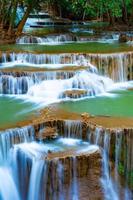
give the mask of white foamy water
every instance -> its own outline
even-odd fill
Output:
[[[113,84],[110,88],[111,91],[120,90],[132,89],[133,87],[133,81],[125,81],[127,82],[122,82]]]
[[[18,191],[17,190],[16,185],[15,185],[13,177],[11,172],[9,168],[5,167],[0,167],[0,180],[1,178],[0,183],[0,196],[2,199],[3,200],[20,200]]]
[[[123,82],[128,80],[126,79],[130,79],[132,78],[132,74],[131,74],[133,62],[132,57],[132,52],[127,52],[129,53],[99,54],[75,54],[70,53],[58,54],[42,54],[22,53],[18,53],[2,54],[2,60],[1,58],[0,68],[13,67],[21,66],[22,67],[36,67],[50,69],[57,69],[62,68],[66,66],[88,66],[92,65],[89,63],[93,63],[98,68],[99,72],[105,76],[109,76],[110,77],[116,82]]]
[[[56,102],[60,100],[62,100],[68,98],[64,95],[65,91],[69,90],[75,90],[75,89],[80,91],[81,89],[86,91],[87,92],[87,96],[94,96],[105,92],[110,86],[113,82],[111,79],[100,76],[97,74],[91,73],[87,71],[82,71],[78,73],[73,77],[69,79],[63,80],[55,80],[49,81],[51,80],[41,82],[40,84],[37,84],[31,87],[28,91],[27,96],[28,98],[37,99],[45,102],[46,103],[51,103]]]
[[[49,35],[44,37],[30,36],[24,36],[17,39],[16,43],[19,44],[35,44],[50,45],[54,45],[61,44],[70,43],[78,41],[78,37],[75,36],[71,34],[60,34],[58,35]]]

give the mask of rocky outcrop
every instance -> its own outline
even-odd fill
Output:
[[[41,173],[38,184],[40,185],[40,192],[36,191],[36,194],[39,200],[43,195],[43,199],[51,200],[56,199],[60,199],[61,196],[68,200],[78,197],[79,200],[86,200],[91,199],[98,200],[96,199],[103,200],[103,194],[102,189],[100,183],[100,179],[102,171],[102,163],[101,152],[98,147],[94,147],[90,145],[90,148],[82,148],[75,150],[69,150],[58,152],[54,152],[48,151],[47,156],[45,153],[41,160],[35,161],[40,163],[40,167],[38,164],[38,170],[37,172],[39,177],[40,172]],[[17,154],[17,162],[20,169],[24,168],[24,175],[26,175],[26,185],[28,184],[31,177],[32,176],[31,171],[34,167],[35,162],[31,162],[31,157],[27,155],[23,151],[18,149]],[[27,188],[23,186],[23,191],[21,191],[23,195],[26,195]],[[23,177],[21,173],[19,175],[20,182],[23,183]],[[23,160],[23,163],[18,161]],[[43,164],[43,168],[41,167]]]
[[[131,34],[131,36],[123,33],[121,35],[120,33],[119,40],[120,43],[125,43],[129,41],[133,41],[133,36]]]
[[[56,128],[52,127],[45,127],[41,129],[40,128],[39,132],[36,133],[36,139],[40,140],[51,139],[56,138],[58,135]]]
[[[78,90],[66,90],[63,94],[64,97],[75,98],[81,98],[87,96],[88,92],[89,91],[85,90],[80,89]],[[91,92],[90,91],[90,93],[91,93]]]
[[[0,28],[0,44],[11,44],[15,43],[16,37],[15,32],[13,32],[9,34],[6,32],[8,31]]]
[[[101,175],[101,155],[99,150],[95,151],[96,150],[92,150],[92,152],[88,150],[88,151],[82,153],[76,154],[74,152],[74,158],[72,153],[66,152],[66,156],[63,152],[63,154],[64,155],[56,153],[57,159],[56,157],[52,155],[48,155],[47,159],[49,160],[49,167],[48,176],[50,177],[51,174],[55,174],[55,177],[59,177],[56,175],[57,171],[58,164],[62,165],[63,169],[63,181],[64,195],[67,200],[71,199],[74,193],[76,192],[75,196],[76,195],[77,195],[79,200],[85,199],[87,200],[88,198],[93,199],[99,199],[99,200],[103,198],[103,196],[100,184],[99,179]],[[54,180],[57,185],[54,184],[55,188],[56,186],[56,191],[58,191],[59,185],[58,181],[55,178]],[[52,195],[48,189],[47,191],[48,199],[52,199]],[[71,184],[72,188],[74,185],[75,183],[75,189],[77,189],[78,190],[74,191],[74,187],[70,192],[68,188]],[[52,186],[50,180],[48,180],[49,186]]]

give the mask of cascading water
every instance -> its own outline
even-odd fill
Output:
[[[36,84],[38,84],[45,80],[49,80],[64,79],[68,79],[74,76],[75,72],[35,72],[23,73],[19,72],[17,73],[0,73],[0,94],[26,94],[30,87]]]
[[[119,199],[126,200],[131,200],[133,197],[133,195],[129,187],[130,184],[127,184],[130,178],[127,178],[129,171],[131,172],[133,168],[132,164],[128,164],[130,161],[129,155],[132,151],[132,147],[128,144],[132,142],[130,130],[128,134],[127,134],[121,130],[117,130],[117,131],[112,133],[105,131],[101,128],[96,128],[95,132],[90,132],[89,130],[88,135],[89,141],[102,147],[103,149],[102,153],[103,161],[103,175],[101,181],[103,186],[105,198],[107,200],[113,200],[111,199],[117,200],[121,200]],[[121,165],[121,162],[124,162],[124,166],[126,183],[125,186],[121,185],[120,176],[118,172]],[[111,159],[110,156],[115,158],[114,159],[114,169],[110,166]],[[114,170],[113,175],[112,177],[111,173],[113,169]],[[114,155],[109,155],[113,153],[114,152]],[[127,169],[127,165],[130,167]],[[123,150],[124,148],[124,152],[122,152]]]
[[[119,38],[119,34],[118,33],[112,34],[106,34],[108,33],[101,35],[97,35],[93,36],[93,34],[91,37],[86,35],[86,37],[84,36],[78,36],[75,34],[69,33],[67,34],[49,35],[47,35],[43,37],[34,36],[30,35],[26,35],[19,38],[17,38],[16,43],[19,44],[43,44],[50,45],[63,44],[71,42],[71,43],[74,42],[92,42],[109,43],[113,43],[118,42]]]
[[[28,77],[24,76],[20,77],[15,77],[8,75],[9,76],[5,75],[1,75],[3,76],[0,76],[0,94],[23,94],[27,93],[28,89],[33,85],[35,84],[35,82],[33,78]]]
[[[51,35],[43,37],[31,36],[24,36],[20,38],[17,39],[16,43],[19,44],[44,44],[51,45],[65,43],[71,42],[75,42],[79,39],[77,37],[71,34],[61,34],[59,35]]]
[[[26,98],[30,99],[30,100],[44,103],[45,105],[63,100],[76,99],[93,96],[106,92],[113,83],[112,79],[98,75],[97,69],[85,59],[83,55],[80,55],[79,58],[81,63],[87,62],[86,70],[81,70],[69,72],[65,71],[66,72],[57,72],[53,71],[49,72],[26,72],[21,75],[21,72],[15,74],[15,72],[11,75],[6,72],[1,73],[0,80],[0,94],[26,94]],[[27,54],[13,54],[9,56],[13,58],[10,60],[16,60],[20,61],[25,62],[41,63],[46,62],[47,57],[51,59],[55,59],[56,60],[54,56],[46,55],[39,55],[41,56],[29,54],[29,58]],[[57,57],[59,58],[57,62],[61,61],[66,54],[63,54]],[[76,62],[76,57],[73,59],[72,57],[72,62]],[[45,60],[41,61],[42,57]],[[61,62],[64,63],[65,61]],[[31,60],[30,58],[31,55]]]
[[[110,175],[109,157],[110,145],[110,136],[106,132],[104,139],[103,154],[103,176],[101,180],[104,190],[105,199],[108,200],[113,200],[111,199],[118,200],[119,200],[119,197],[115,187],[115,184],[114,184],[112,179]]]
[[[100,128],[90,129],[90,127],[86,133],[88,135],[85,137],[91,144],[95,144],[101,147],[102,149],[102,172],[101,183],[103,187],[104,197],[105,195],[105,200],[121,200],[119,199],[126,200],[132,200],[133,196],[132,189],[132,176],[133,164],[132,153],[133,149],[132,144],[133,139],[132,136],[132,129],[127,131],[128,130],[117,129],[119,130],[113,131],[107,131],[102,128],[98,127]],[[79,121],[78,120],[76,124],[75,121],[71,120],[66,120],[64,125],[65,133],[64,130],[60,129],[67,137],[73,137],[73,133],[74,133],[73,129],[76,130],[76,134],[74,134],[75,139],[76,138],[83,138],[82,122]],[[123,185],[123,180],[120,179],[124,179],[124,183]]]
[[[59,54],[55,55],[43,54],[38,55],[29,53],[17,53],[19,54],[14,53],[6,54],[2,54],[2,57],[0,67],[12,67],[17,65],[24,66],[41,67],[59,68],[63,66],[71,66],[71,67],[76,65],[81,66],[85,66],[90,64],[88,63],[91,63],[97,67],[102,75],[108,76],[113,79],[113,80],[118,82],[123,81],[130,80],[133,78],[132,74],[133,58],[132,60],[133,55],[132,52],[127,52],[129,53],[107,54]]]
[[[0,144],[1,142],[0,149],[0,175],[1,179],[0,184],[0,199],[5,200],[9,199],[11,200],[15,199],[16,200],[20,200],[19,193],[13,175],[12,169],[10,165],[10,156],[9,154],[11,149],[15,143],[24,142],[28,142],[33,140],[34,135],[34,131],[32,127],[23,127],[25,128],[18,129],[14,129],[8,130],[5,132],[1,132],[0,135]]]
[[[68,99],[78,99],[82,97],[86,97],[93,96],[106,92],[113,83],[111,79],[98,75],[97,69],[85,59],[83,55],[79,56],[80,63],[87,62],[86,70],[73,71],[73,76],[71,76],[71,73],[67,72],[61,73],[63,72],[45,72],[26,74],[19,77],[13,77],[8,75],[8,76],[2,74],[0,77],[0,94],[27,94],[26,96],[30,99],[40,101],[46,104]],[[50,63],[51,58],[56,60],[55,57],[48,55],[44,57],[44,55],[37,56],[35,55],[29,54],[29,57],[27,57],[28,54],[22,54],[15,55],[13,54],[12,58],[24,62],[28,62],[39,63],[46,62],[47,56],[50,58]],[[59,57],[57,62],[61,61],[66,54],[58,56]],[[75,62],[77,58],[72,59],[72,63]],[[42,57],[45,60],[40,61]],[[63,79],[61,78],[63,74]],[[59,75],[59,80],[57,79]],[[31,60],[30,58],[31,55]]]
[[[20,140],[21,142],[17,144],[10,148],[8,152],[9,156],[9,160],[5,162],[7,162],[7,169],[11,170],[13,185],[10,181],[10,184],[16,188],[12,194],[15,199],[19,200],[23,199],[34,200],[38,199],[41,200],[47,200],[49,199],[54,200],[61,199],[70,199],[77,200],[79,199],[78,190],[78,179],[79,173],[77,169],[79,169],[79,159],[77,159],[76,154],[78,155],[81,150],[81,155],[90,150],[90,152],[99,150],[97,146],[93,146],[88,148],[89,143],[85,143],[80,140],[71,139],[63,138],[59,139],[52,143],[48,142],[44,142],[38,143],[33,140],[34,132],[34,127],[25,127],[22,129],[16,129],[17,133],[22,132],[24,133],[19,137],[29,137],[25,140]],[[75,156],[67,154],[66,160],[62,157],[63,149],[67,148],[69,153],[69,148],[76,148]],[[55,152],[55,157],[52,159],[49,158],[52,152]],[[56,152],[59,152],[62,151],[61,156],[56,158]],[[20,197],[14,196],[16,190]],[[3,199],[5,200],[7,196],[3,192]],[[8,196],[8,200],[13,200],[12,196]],[[83,171],[81,169],[81,173],[85,171],[85,167]],[[86,171],[88,174],[88,166]],[[2,186],[1,191],[4,190]],[[12,138],[13,129],[11,136]],[[31,132],[29,136],[29,131]],[[84,157],[83,161],[86,159]],[[58,153],[58,157],[60,153]],[[85,157],[87,156],[85,153]]]
[[[65,120],[64,125],[64,136],[70,138],[77,138],[77,135],[81,140],[82,136],[82,125],[81,121],[75,120],[77,121],[71,120]]]
[[[4,160],[6,161],[8,156],[9,150],[14,144],[19,143],[28,142],[33,140],[34,138],[34,130],[33,128],[29,126],[29,127],[20,128],[19,130],[19,128],[13,129],[9,129],[6,131],[1,132],[0,137],[1,144],[0,147],[0,152],[2,157],[1,158],[4,162]]]
[[[13,199],[17,200],[20,200],[18,192],[16,188],[16,186],[13,179],[10,169],[9,169],[5,167],[0,167],[0,175],[1,179],[0,184],[0,199],[3,200],[8,200],[6,199],[15,200]]]
[[[102,93],[106,92],[113,83],[111,79],[107,78],[105,78],[94,73],[95,74],[85,71],[84,71],[77,73],[75,76],[69,79],[63,80],[44,81],[39,84],[34,86],[30,88],[27,94],[29,98],[35,99],[40,98],[40,101],[44,101],[46,103],[50,103],[59,101],[67,98],[66,92],[69,90],[70,91],[77,90],[79,93],[80,95],[80,89],[85,90],[86,94],[86,96],[93,96]]]
[[[56,70],[67,66],[71,68],[86,66],[86,70],[72,71],[72,74],[66,71],[60,72],[54,72],[27,73],[19,76],[19,75],[0,73],[0,94],[26,94],[26,97],[34,101],[41,101],[47,105],[50,103],[57,102],[62,100],[79,99],[86,97],[94,96],[106,92],[113,84],[112,80],[98,74],[98,70],[102,75],[110,77],[117,82],[123,82],[132,78],[133,55],[130,51],[129,53],[109,54],[50,54],[44,54],[38,55],[30,53],[16,53],[2,54],[0,62],[0,68],[13,67],[32,67],[45,68],[48,70]],[[72,155],[70,161],[70,175],[66,169],[66,164],[63,158],[62,162],[57,158],[52,160],[50,156],[61,148],[67,142],[72,149],[74,140],[70,138],[83,138],[83,129],[81,121],[72,120],[66,120],[63,129],[64,136],[70,139],[63,138],[63,144],[58,147],[53,144],[43,144],[42,133],[45,127],[40,127],[39,134],[39,143],[34,141],[34,127],[25,127],[20,129],[8,130],[5,132],[1,132],[0,139],[1,144],[0,149],[0,176],[2,181],[0,181],[0,199],[5,200],[52,200],[65,200],[65,195],[68,194],[68,199],[76,200],[80,199],[79,194],[77,167],[78,163],[78,159]],[[101,181],[103,187],[104,195],[106,200],[131,200],[133,196],[129,188],[132,183],[133,160],[132,155],[133,150],[131,141],[132,133],[123,137],[121,131],[115,134],[114,177],[111,173],[112,168],[110,156],[111,150],[111,141],[112,137],[110,133],[104,132],[99,127],[95,133],[91,132],[88,137],[90,142],[99,145],[102,149],[103,164],[102,162],[103,171]],[[33,43],[46,44],[70,42],[77,38],[69,38],[65,35],[60,36],[46,38],[30,37],[25,37],[18,39],[17,43]],[[119,184],[120,180],[119,173],[120,168],[127,182],[123,185]],[[69,177],[69,189],[64,188],[65,174]],[[124,159],[121,152],[124,143]],[[80,168],[83,166],[81,162]],[[93,64],[97,67],[96,69]]]

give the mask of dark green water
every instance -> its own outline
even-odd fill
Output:
[[[11,126],[13,126],[18,122],[20,122],[28,118],[29,117],[33,116],[34,112],[37,108],[37,105],[29,102],[11,97],[0,96],[0,129],[3,128]]]
[[[108,96],[101,96],[87,99],[73,102],[65,102],[58,104],[58,106],[59,108],[67,110],[73,112],[81,113],[85,112],[89,113],[93,115],[101,115],[114,116],[129,117],[133,117],[133,91],[118,91],[114,93],[110,93],[110,95]]]
[[[113,44],[104,43],[92,42],[88,42],[84,43],[75,43],[56,45],[39,45],[35,44],[25,45],[20,44],[12,45],[1,45],[0,47],[0,51],[20,52],[22,53],[23,52],[42,53],[56,53],[54,54],[61,53],[99,53],[113,53],[118,52],[133,51],[133,46],[129,46],[128,44],[121,44],[117,43]]]

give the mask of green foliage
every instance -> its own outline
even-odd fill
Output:
[[[49,0],[49,2],[54,4],[61,8],[62,12],[64,15],[66,17],[70,15],[69,14],[75,19],[90,19],[106,18],[109,20],[111,20],[111,18],[119,18],[123,17],[123,19],[128,17],[129,18],[131,17],[133,10],[133,0],[91,0],[61,0],[63,1],[57,0]],[[65,15],[66,13],[68,15],[66,16]]]
[[[20,33],[21,31],[23,26],[30,13],[34,10],[38,11],[41,7],[41,4],[48,3],[46,4],[50,6],[55,10],[56,10],[57,15],[61,16],[62,17],[67,17],[71,19],[81,20],[88,19],[94,19],[102,21],[102,20],[110,22],[110,24],[120,19],[127,23],[128,21],[132,22],[133,20],[133,0],[79,0],[0,0],[0,27],[8,29],[8,33],[9,32],[13,29],[15,29],[17,24],[15,23],[21,24],[21,27],[19,27]],[[18,17],[17,19],[17,11],[19,7],[23,8],[24,12],[24,16],[20,18]],[[21,19],[23,23],[19,23],[21,22]]]
[[[124,165],[120,162],[118,166],[118,171],[120,175],[124,175]]]

